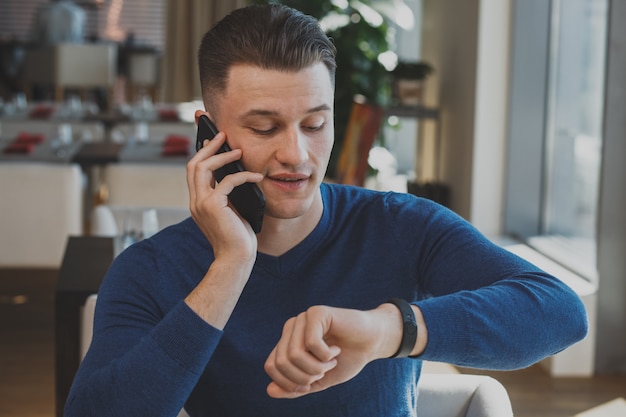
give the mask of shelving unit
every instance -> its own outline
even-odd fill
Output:
[[[423,175],[419,175],[419,168],[417,178],[413,188],[409,185],[409,191],[410,193],[429,198],[439,203],[447,206],[449,203],[449,188],[440,183],[441,175],[441,114],[438,108],[422,106],[423,105],[411,106],[406,106],[394,105],[385,107],[385,116],[395,116],[401,118],[409,118],[421,121],[431,121],[435,123],[434,148],[432,157],[434,168],[434,176],[433,181],[424,182]],[[420,122],[418,134],[418,140],[423,140],[424,136],[424,126]],[[422,166],[425,156],[423,152],[418,152],[418,167]]]

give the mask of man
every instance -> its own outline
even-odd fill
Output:
[[[241,8],[225,18],[206,34],[198,51],[205,112],[222,131],[188,162],[191,218],[132,246],[115,260],[99,292],[93,342],[75,380],[66,407],[66,416],[174,416],[183,406],[191,416],[412,416],[415,408],[422,359],[445,361],[461,365],[505,369],[524,367],[581,339],[586,333],[585,311],[579,299],[564,284],[488,241],[463,219],[435,203],[411,196],[322,183],[333,142],[334,47],[314,20],[282,5]],[[257,183],[266,198],[265,222],[257,235],[229,204],[227,194],[245,182]],[[212,172],[225,164],[239,159],[248,171],[229,175],[216,185]],[[217,154],[217,149],[227,140],[233,151]]]

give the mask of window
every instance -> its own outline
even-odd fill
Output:
[[[608,0],[559,0],[552,2],[548,70],[546,129],[545,133],[543,202],[540,235],[529,239],[530,244],[539,248],[543,252],[567,263],[583,276],[594,279],[596,260],[596,223],[601,161],[603,107]]]
[[[512,53],[511,100],[509,135],[509,164],[505,216],[505,231],[527,241],[530,245],[593,282],[597,280],[596,254],[598,193],[600,178],[603,123],[608,9],[608,0],[552,0],[515,2]]]

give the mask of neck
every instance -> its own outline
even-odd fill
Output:
[[[287,219],[265,216],[261,232],[257,235],[258,243],[258,251],[271,256],[278,256],[282,255],[294,247],[307,237],[315,228],[320,221],[323,211],[323,203],[320,195],[314,202],[306,214],[298,217]]]

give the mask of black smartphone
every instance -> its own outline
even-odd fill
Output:
[[[249,222],[255,233],[259,233],[261,229],[265,206],[265,198],[257,184],[253,183],[245,183],[234,188],[228,197],[233,206],[244,219]],[[199,117],[196,144],[196,151],[199,151],[203,146],[204,140],[212,140],[219,131],[206,114]],[[238,172],[246,171],[240,161],[234,161],[216,170],[214,174],[217,182],[221,182],[225,176]],[[224,143],[217,153],[223,153],[231,150],[227,143]]]

